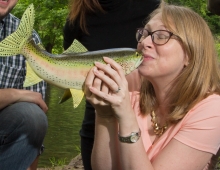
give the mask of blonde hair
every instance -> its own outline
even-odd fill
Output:
[[[188,58],[189,63],[176,78],[172,81],[172,88],[168,91],[167,96],[169,104],[167,105],[169,113],[166,121],[170,124],[176,123],[182,119],[188,111],[200,101],[213,93],[220,94],[220,75],[218,66],[218,62],[217,53],[215,47],[215,43],[211,32],[206,22],[196,13],[189,8],[171,5],[162,2],[159,8],[154,11],[150,16],[150,19],[160,12],[162,15],[162,21],[167,29],[177,35],[181,38],[180,42]],[[149,113],[156,109],[158,105],[153,86],[149,81],[143,78],[141,89],[140,105],[141,111],[144,114]]]
[[[72,23],[78,18],[79,18],[80,29],[81,28],[82,30],[84,32],[88,34],[88,32],[86,26],[86,17],[87,13],[94,13],[98,11],[105,13],[105,12],[101,6],[98,0],[70,0],[69,5],[69,14],[68,18],[71,24]]]

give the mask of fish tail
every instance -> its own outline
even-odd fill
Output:
[[[23,47],[28,41],[32,34],[34,23],[34,17],[35,19],[34,12],[34,7],[32,3],[26,10],[23,15],[20,22],[19,26],[15,32],[11,34],[2,41],[0,43],[0,56],[8,56],[20,54]]]

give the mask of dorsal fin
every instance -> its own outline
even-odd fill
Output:
[[[39,44],[36,44],[39,49],[45,51],[46,51],[46,50],[42,43],[37,43]]]
[[[87,52],[88,51],[79,41],[75,39],[71,45],[67,50],[63,52],[63,54],[74,53],[78,53]]]

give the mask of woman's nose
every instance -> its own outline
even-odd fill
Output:
[[[144,48],[152,48],[153,44],[154,46],[151,35],[150,35],[146,37],[139,43],[138,42],[138,47],[141,48],[141,47]]]

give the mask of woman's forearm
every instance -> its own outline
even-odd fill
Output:
[[[102,169],[109,170],[120,170],[120,165],[118,142],[118,125],[116,119],[113,117],[109,119],[104,118],[100,118],[97,114],[96,116],[95,133],[95,139],[92,154],[92,161],[91,159],[93,169],[98,170],[104,170]]]
[[[152,170],[153,168],[148,158],[145,150],[143,144],[141,137],[136,143],[124,143],[119,141],[118,134],[118,130],[120,136],[124,137],[128,136],[133,132],[139,132],[139,127],[136,121],[127,122],[122,122],[118,123],[118,121],[114,117],[109,119],[105,118],[101,118],[96,114],[95,135],[95,140],[92,153],[92,161],[91,159],[93,169],[99,170],[103,170],[103,166],[105,170],[120,170],[124,169],[137,170]],[[135,120],[137,119],[132,119]]]
[[[119,142],[120,153],[120,157],[122,169],[137,170],[153,170],[152,164],[148,158],[147,154],[145,150],[141,136],[141,131],[137,122],[134,114],[128,114],[127,117],[127,119],[119,120],[119,135],[123,137],[127,137],[131,135],[131,133],[135,133],[139,132],[140,136],[141,137],[137,140],[138,141],[133,143]]]

